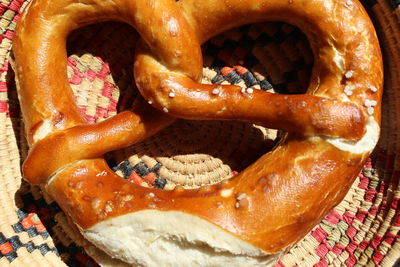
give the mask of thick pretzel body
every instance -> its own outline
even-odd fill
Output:
[[[138,86],[144,97],[159,109],[179,117],[195,119],[239,119],[291,131],[273,151],[265,155],[233,179],[222,183],[194,190],[176,189],[170,192],[140,187],[123,180],[110,170],[103,159],[87,159],[99,156],[103,149],[81,157],[75,152],[76,157],[60,161],[51,170],[37,171],[28,176],[34,182],[43,184],[51,174],[51,179],[46,185],[46,189],[80,228],[85,237],[111,255],[133,264],[152,265],[174,265],[178,257],[183,266],[202,265],[243,264],[254,266],[271,263],[276,255],[299,240],[335,205],[342,199],[378,140],[383,76],[382,63],[378,42],[372,24],[362,6],[357,1],[328,0],[297,0],[291,1],[269,0],[256,1],[226,0],[185,0],[177,2],[196,35],[193,40],[202,42],[226,29],[245,24],[269,20],[280,20],[296,25],[307,35],[314,53],[315,63],[307,96],[285,96],[256,91],[244,91],[234,86],[201,85],[192,80],[198,78],[198,72],[190,73],[190,69],[176,70],[166,64],[168,60],[159,55],[160,61],[145,45],[140,48],[135,65],[135,76]],[[22,46],[23,36],[17,41],[16,66],[22,92],[21,98],[28,135],[34,126],[50,116],[55,123],[55,113],[30,117],[25,113],[35,109],[36,95],[24,93],[31,80],[24,81],[25,69],[17,69],[27,60],[18,51]],[[44,139],[36,142],[25,165],[38,166],[37,155],[43,155],[47,143],[56,145],[66,131],[75,132],[76,139],[85,131],[81,119],[71,119],[72,123],[51,129]],[[169,117],[153,111],[156,118],[166,125],[172,121]],[[138,140],[127,134],[124,145]],[[116,132],[111,123],[108,143]],[[67,142],[61,148],[74,150]],[[141,247],[146,247],[155,253],[146,253]],[[194,59],[195,67],[201,61]],[[187,57],[192,56],[189,51],[185,51]],[[175,97],[169,97],[172,90]]]

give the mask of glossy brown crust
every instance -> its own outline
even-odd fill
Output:
[[[296,25],[306,33],[313,49],[315,61],[312,78],[308,91],[309,95],[296,96],[278,96],[262,92],[242,93],[239,88],[232,86],[223,86],[217,95],[213,93],[215,87],[196,84],[180,72],[174,71],[159,60],[144,46],[139,51],[135,65],[135,77],[140,90],[147,99],[153,102],[155,107],[184,118],[233,119],[246,120],[303,134],[290,133],[275,150],[265,155],[233,179],[219,184],[195,190],[176,189],[171,192],[140,187],[120,178],[109,169],[104,159],[83,159],[97,156],[101,151],[109,149],[113,145],[106,145],[98,150],[93,149],[79,160],[78,148],[72,148],[67,144],[62,144],[54,155],[60,154],[66,149],[75,153],[72,158],[61,159],[48,170],[35,172],[30,179],[39,183],[47,178],[36,176],[47,175],[64,164],[52,177],[46,188],[64,210],[81,229],[87,229],[99,222],[132,212],[148,209],[181,211],[206,220],[243,240],[269,253],[277,252],[297,242],[335,205],[343,198],[369,155],[370,151],[357,154],[341,150],[325,141],[320,135],[340,136],[352,140],[359,140],[365,131],[365,121],[370,112],[376,122],[380,123],[380,101],[382,94],[383,71],[379,45],[371,22],[359,2],[335,0],[324,1],[310,0],[283,1],[279,0],[206,0],[202,1],[185,0],[177,2],[201,43],[229,27],[267,20],[281,20]],[[30,154],[27,162],[32,162],[31,168],[39,167],[40,162],[48,162],[51,158],[36,159],[36,153],[43,155],[47,146],[38,144],[45,143],[56,144],[58,136],[62,136],[64,132],[53,129],[53,133],[38,143],[35,153]],[[35,124],[49,117],[54,118],[53,113],[29,117],[24,113],[28,134]],[[38,96],[31,93],[21,93],[23,112],[39,106],[28,107]],[[61,130],[74,133],[71,140],[79,140],[79,134],[85,132],[85,127],[74,129],[64,125]],[[366,100],[376,102],[372,111],[366,106]],[[20,56],[20,61],[16,55],[17,64],[26,64],[25,58]],[[21,91],[29,90],[27,82],[20,85]],[[113,132],[113,123],[103,126]],[[113,134],[104,134],[106,140],[112,139]],[[175,98],[168,97],[171,90],[175,91]],[[66,118],[75,117],[67,109]],[[81,142],[84,147],[93,141],[90,137],[88,142]],[[23,80],[24,72],[18,72],[18,78]],[[149,129],[154,126],[143,120],[143,127],[150,124]],[[75,127],[83,122],[72,120]],[[153,131],[142,131],[142,137]],[[136,140],[127,133],[127,139]],[[269,100],[272,105],[265,108]],[[102,137],[95,135],[94,141]],[[41,108],[55,104],[50,103]]]

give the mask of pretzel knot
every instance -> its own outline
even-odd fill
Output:
[[[373,26],[361,4],[354,0],[296,0],[292,1],[270,0],[216,0],[148,1],[60,0],[52,3],[42,0],[34,0],[19,22],[13,48],[21,105],[28,139],[31,149],[24,165],[24,178],[34,184],[42,184],[77,225],[86,238],[112,256],[132,264],[173,266],[177,258],[183,266],[202,265],[221,265],[233,262],[248,266],[257,266],[272,263],[280,253],[300,240],[335,205],[344,197],[378,140],[383,77],[381,53]],[[201,119],[242,120],[288,132],[275,149],[262,157],[234,178],[222,183],[193,190],[176,189],[169,191],[140,187],[124,180],[111,171],[101,156],[108,151],[133,144],[154,133],[173,122],[174,118]],[[205,85],[198,83],[202,63],[199,44],[227,29],[268,20],[277,20],[296,25],[306,34],[313,50],[315,63],[306,95],[282,95],[229,85]],[[135,79],[140,92],[154,109],[142,101],[131,111],[125,111],[110,119],[94,125],[86,125],[73,102],[73,97],[65,75],[65,39],[68,33],[79,26],[103,20],[118,20],[127,22],[137,29],[143,40],[138,47],[134,68]],[[147,253],[142,249],[148,246],[157,253]]]

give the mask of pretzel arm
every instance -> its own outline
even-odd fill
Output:
[[[138,143],[160,131],[175,121],[174,117],[165,115],[161,112],[153,108],[142,100],[135,105],[131,111],[124,111],[115,116],[96,124],[85,124],[79,125],[50,134],[47,138],[37,141],[29,151],[29,155],[23,164],[24,179],[35,185],[45,184],[49,178],[60,169],[73,162],[83,159],[93,159],[101,157],[105,153]],[[46,168],[38,168],[43,162],[46,162]]]
[[[326,98],[310,95],[280,95],[250,88],[245,89],[232,85],[213,85],[199,84],[186,77],[172,73],[155,73],[158,68],[152,67],[152,78],[146,80],[138,78],[136,80],[139,88],[146,88],[148,84],[152,84],[154,89],[143,92],[146,98],[158,109],[180,118],[200,120],[212,120],[210,119],[248,121],[269,128],[308,135],[323,135],[340,137],[350,140],[359,140],[365,133],[366,118],[364,114],[356,104],[349,102],[344,102],[330,98]],[[145,77],[147,69],[139,67],[135,73],[137,77]],[[144,57],[140,57],[135,65],[139,66],[146,65],[140,61]]]

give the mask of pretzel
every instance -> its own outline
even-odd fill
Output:
[[[146,43],[139,47],[134,66],[135,77],[139,90],[149,103],[162,112],[155,111],[144,104],[123,120],[129,129],[135,129],[130,122],[143,125],[142,136],[152,133],[174,120],[169,115],[193,119],[231,119],[248,121],[289,132],[274,150],[266,154],[238,175],[227,181],[193,190],[176,189],[169,191],[140,187],[124,180],[111,171],[100,155],[103,150],[112,149],[111,141],[115,141],[117,147],[139,141],[133,133],[115,133],[120,127],[113,127],[113,118],[97,126],[85,125],[76,112],[65,113],[60,120],[57,112],[46,114],[34,109],[56,105],[51,101],[37,105],[38,96],[33,93],[42,86],[32,86],[32,81],[47,80],[29,78],[30,67],[23,67],[28,61],[23,52],[23,40],[33,40],[23,34],[41,9],[33,4],[18,26],[14,49],[22,110],[32,148],[24,165],[24,177],[33,183],[44,184],[46,189],[78,226],[85,237],[110,255],[132,264],[154,266],[220,266],[226,264],[241,266],[261,266],[273,263],[279,255],[305,236],[331,208],[342,200],[379,139],[383,72],[382,61],[378,41],[372,24],[360,3],[352,0],[251,0],[247,1],[235,0],[183,0],[168,6],[168,15],[179,6],[185,19],[179,18],[179,23],[165,23],[168,29],[185,29],[187,35],[173,34],[182,38],[173,39],[181,49],[168,58],[158,50],[142,31],[138,29]],[[197,42],[201,43],[223,31],[237,26],[269,20],[279,20],[298,26],[307,36],[313,50],[315,62],[307,94],[288,96],[224,85],[203,85],[196,82],[199,63]],[[84,19],[70,13],[61,24],[62,40],[48,39],[41,44],[49,48],[51,42],[63,43],[69,29],[66,24],[81,25],[83,19],[86,23],[97,21],[91,12],[102,5],[96,1],[85,1]],[[46,151],[62,159],[48,169]],[[36,63],[42,78],[52,65]],[[57,1],[57,7],[47,9],[59,12],[70,0]],[[93,134],[91,127],[107,128],[106,134]],[[63,47],[53,58],[66,58]],[[172,62],[180,59],[184,61],[179,67],[171,68]],[[98,149],[86,145],[94,141],[101,141]],[[100,19],[122,19],[107,13]],[[152,113],[142,121],[134,120],[148,112]],[[113,1],[102,1],[113,6],[112,11],[119,10]],[[165,32],[165,28],[155,30],[149,23],[152,33]],[[71,150],[75,156],[67,159],[63,155]],[[95,152],[80,152],[81,145]],[[125,141],[114,140],[114,136],[125,136]],[[179,46],[184,41],[191,42],[192,46]],[[50,130],[41,130],[45,124],[51,125]],[[64,99],[69,106],[73,96]],[[150,116],[162,124],[152,123]],[[50,22],[54,13],[47,18]],[[46,168],[40,166],[45,161]]]

